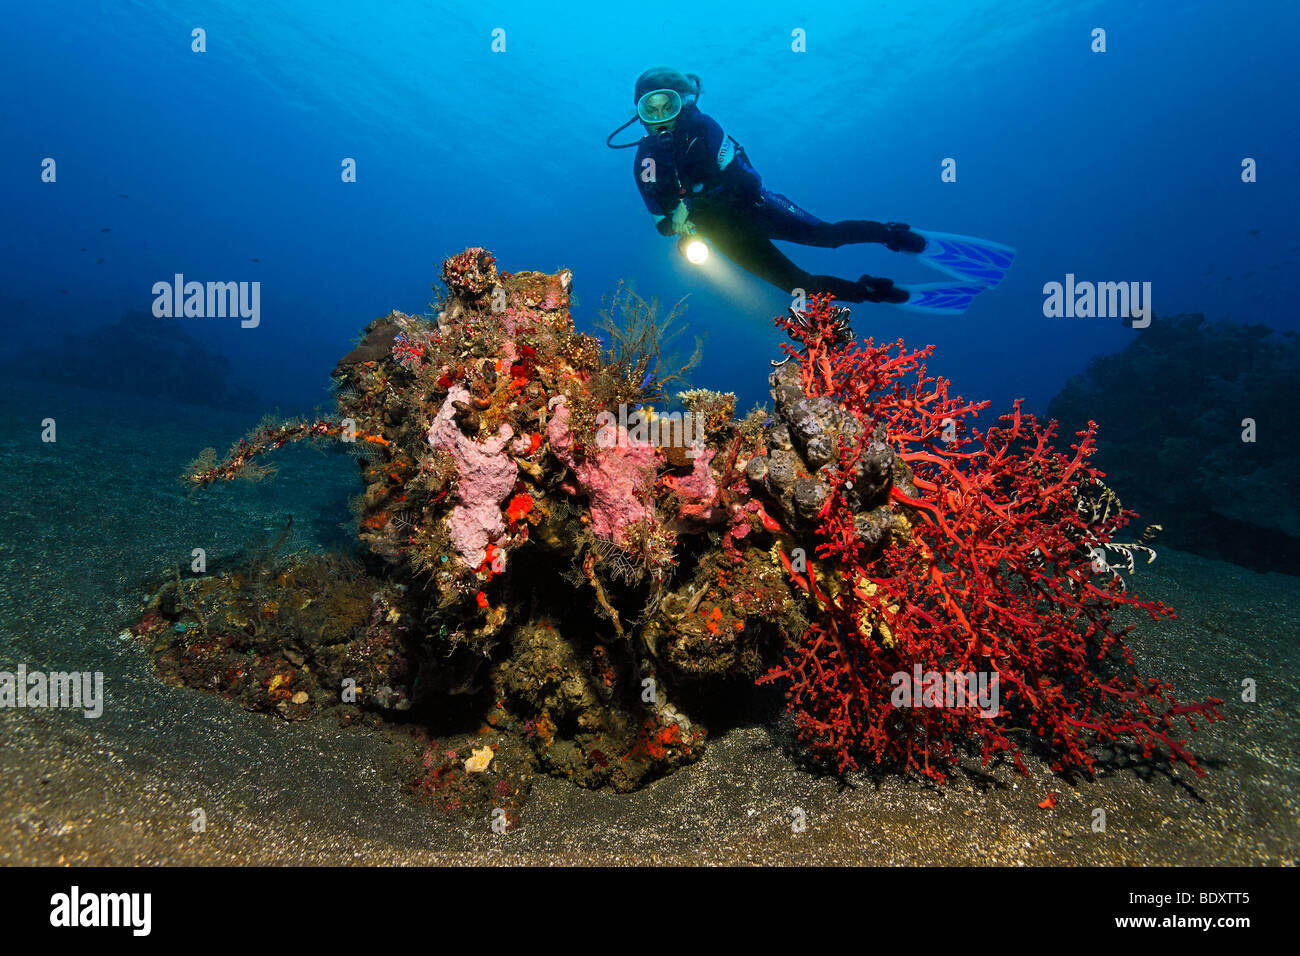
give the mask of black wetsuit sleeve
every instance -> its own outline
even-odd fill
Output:
[[[680,200],[678,181],[671,156],[663,156],[646,137],[637,150],[633,171],[638,190],[648,211],[655,216],[670,216]],[[644,177],[652,170],[655,178],[649,181]]]

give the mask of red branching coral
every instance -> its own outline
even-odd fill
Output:
[[[1175,732],[1174,718],[1216,720],[1218,700],[1180,705],[1167,683],[1138,677],[1124,636],[1133,628],[1113,623],[1116,610],[1135,607],[1155,618],[1173,615],[1169,607],[1128,594],[1118,576],[1095,574],[1091,554],[1134,516],[1129,511],[1101,518],[1086,505],[1100,473],[1087,463],[1095,448],[1094,422],[1063,455],[1053,444],[1054,422],[1044,427],[1017,406],[982,434],[965,421],[989,405],[950,397],[948,380],[928,376],[924,362],[934,347],[908,353],[903,344],[854,343],[830,296],[817,296],[806,311],[776,320],[803,348],[784,347],[799,364],[806,395],[831,397],[864,426],[853,440],[841,439],[840,461],[821,470],[831,490],[819,515],[815,561],[791,569],[792,579],[818,606],[812,627],[764,681],[788,680],[788,706],[811,753],[843,770],[857,769],[863,756],[917,770],[940,782],[963,742],[979,744],[984,762],[1004,753],[1025,773],[1014,725],[1036,735],[1056,757],[1052,769],[1093,771],[1092,744],[1129,737],[1149,756],[1159,748],[1203,774]],[[863,540],[849,498],[857,462],[882,436],[896,450],[888,506],[903,513],[910,530],[881,542]],[[978,676],[998,691],[991,709],[943,701],[944,675]]]

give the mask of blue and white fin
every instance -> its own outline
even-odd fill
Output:
[[[898,308],[911,311],[944,315],[956,315],[964,313],[970,306],[976,295],[989,289],[986,285],[971,282],[961,283],[948,282],[904,287],[910,296],[906,302],[898,303]]]
[[[914,230],[926,239],[926,248],[917,254],[931,266],[960,280],[981,283],[987,288],[993,288],[1002,281],[1015,259],[1016,251],[1010,247],[1000,243],[973,237],[945,233]]]

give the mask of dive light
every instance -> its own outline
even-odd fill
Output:
[[[678,241],[678,252],[692,264],[699,265],[708,260],[709,252],[709,247],[703,238],[697,235],[682,235]]]

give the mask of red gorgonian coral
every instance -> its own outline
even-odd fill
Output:
[[[924,362],[934,347],[908,352],[903,344],[855,343],[847,332],[846,311],[833,307],[830,296],[815,296],[806,310],[776,320],[802,348],[784,347],[799,364],[805,395],[833,398],[863,426],[856,438],[840,440],[840,458],[819,473],[831,490],[816,522],[815,557],[805,570],[787,560],[793,579],[817,606],[811,627],[763,681],[788,681],[788,707],[811,754],[844,770],[858,769],[863,758],[899,764],[941,782],[964,741],[980,744],[983,762],[1005,753],[1026,773],[1014,727],[1037,737],[1054,754],[1053,770],[1093,770],[1092,744],[1128,736],[1148,757],[1159,748],[1203,774],[1175,732],[1175,718],[1216,720],[1218,699],[1179,705],[1167,683],[1138,677],[1124,638],[1133,626],[1116,626],[1112,616],[1121,608],[1137,608],[1155,618],[1174,615],[1168,607],[1130,595],[1116,573],[1094,571],[1095,554],[1134,513],[1100,514],[1087,506],[1101,474],[1087,463],[1095,448],[1095,422],[1063,454],[1053,445],[1054,423],[1043,426],[1018,406],[981,434],[966,421],[989,405],[950,397],[948,380],[928,376]],[[848,497],[860,458],[882,439],[895,451],[888,508],[905,516],[906,533],[889,533],[883,542],[864,540]],[[996,717],[969,706],[897,706],[897,689],[928,695],[912,678],[916,673],[996,676],[999,698]]]

